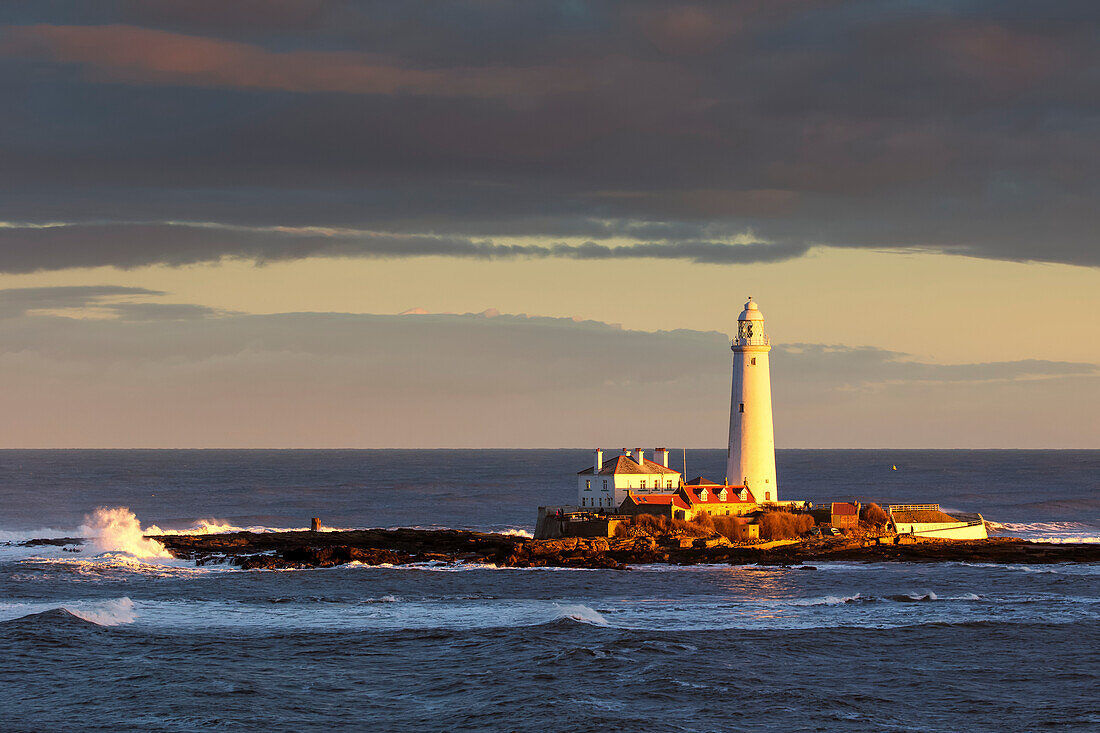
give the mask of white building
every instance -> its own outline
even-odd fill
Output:
[[[759,503],[779,502],[776,478],[769,361],[770,341],[764,330],[763,317],[751,296],[738,318],[738,333],[731,346],[734,353],[729,441],[726,483],[747,486]]]
[[[626,498],[628,490],[639,494],[654,493],[670,493],[680,487],[682,475],[668,467],[668,449],[658,448],[655,452],[656,461],[647,459],[642,449],[629,450],[623,449],[622,454],[611,458],[605,464],[602,449],[594,450],[594,462],[592,466],[578,472],[578,503],[581,508],[617,509]]]

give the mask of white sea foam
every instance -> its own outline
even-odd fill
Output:
[[[1011,536],[1015,536],[1035,542],[1056,543],[1100,543],[1100,528],[1094,524],[1069,521],[1020,523],[987,521],[987,525],[993,533]]]
[[[172,556],[161,543],[145,537],[139,521],[133,512],[126,507],[98,507],[90,515],[86,515],[84,524],[79,530],[81,535],[89,538],[91,547],[98,552],[118,551],[128,553],[138,558],[171,558]]]
[[[134,603],[128,596],[116,599],[92,602],[79,602],[63,606],[75,615],[87,621],[103,626],[113,626],[133,623],[135,619]]]
[[[558,613],[555,620],[568,618],[573,620],[592,625],[606,627],[610,625],[606,618],[597,611],[583,604],[577,604],[573,605],[557,605]]]
[[[0,543],[10,543],[15,544],[24,542],[35,539],[48,539],[72,537],[78,536],[78,530],[67,530],[51,528],[43,528],[34,530],[0,530]]]
[[[48,603],[37,602],[33,603],[19,602],[0,604],[0,621],[6,621],[37,614],[61,608],[86,621],[102,626],[114,626],[133,623],[136,617],[135,604],[128,596],[114,599],[77,600]]]
[[[117,573],[132,573],[148,577],[183,577],[208,574],[216,572],[244,572],[234,566],[212,565],[197,567],[189,560],[165,558],[147,561],[133,556],[127,553],[113,553],[109,552],[87,558],[71,555],[60,557],[34,556],[21,558],[19,564],[33,566],[46,570],[54,569],[72,576],[67,579],[73,581],[96,581],[103,580]]]
[[[272,527],[260,525],[237,526],[222,519],[197,519],[190,527],[182,528],[162,528],[156,525],[149,526],[145,531],[146,535],[162,536],[225,534],[242,532],[257,533],[298,532],[310,531],[311,527]],[[322,525],[319,531],[326,532],[351,531],[356,528],[335,527]]]
[[[832,606],[855,602],[863,600],[873,600],[863,597],[859,592],[854,595],[848,596],[829,596],[807,599],[800,599],[789,603],[793,606],[819,606],[821,605]]]

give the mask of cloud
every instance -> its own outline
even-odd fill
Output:
[[[0,318],[13,318],[45,312],[93,310],[108,317],[116,317],[132,321],[171,320],[190,319],[226,315],[231,312],[194,304],[178,304],[140,301],[134,302],[134,298],[144,298],[167,295],[163,292],[136,287],[108,286],[46,286],[42,287],[0,289]]]
[[[841,345],[809,344],[787,344],[774,347],[782,374],[792,375],[812,369],[821,381],[831,383],[831,392],[845,393],[851,390],[881,389],[888,386],[911,386],[918,383],[937,384],[970,384],[986,382],[1004,382],[1100,375],[1100,366],[1090,363],[1030,359],[1010,361],[961,364],[941,364],[921,362],[912,355],[870,347],[849,347]]]
[[[339,227],[402,237],[508,244],[506,237],[602,241],[610,235],[645,244],[722,243],[744,233],[799,253],[818,246],[933,252],[1011,261],[1100,266],[1100,180],[1095,85],[1100,59],[1095,37],[1100,5],[1082,0],[1045,4],[1013,0],[982,0],[958,6],[808,0],[730,3],[682,2],[452,3],[426,11],[421,4],[373,2],[178,3],[134,0],[122,3],[32,3],[0,8],[0,82],[12,104],[0,118],[0,220],[31,222],[215,222],[225,227]],[[239,255],[239,236],[181,245],[179,259],[153,236],[194,240],[194,234],[151,228],[143,257],[124,242],[110,259],[174,262]],[[101,244],[60,248],[52,268],[104,259]],[[282,256],[311,256],[314,248],[299,239]],[[281,244],[250,243],[263,256]],[[679,233],[646,237],[644,229]],[[377,251],[358,242],[349,251]],[[699,262],[730,262],[723,254]],[[95,238],[91,228],[70,233]]]
[[[83,308],[99,305],[108,300],[115,300],[124,297],[165,295],[163,292],[135,287],[109,286],[44,286],[46,287],[13,288],[0,290],[0,319],[21,316],[33,311]]]
[[[266,228],[234,227],[206,224],[55,224],[48,226],[0,225],[0,272],[21,273],[68,267],[112,266],[126,268],[157,264],[184,265],[232,257],[264,262],[320,256],[396,258],[439,256],[480,259],[527,258],[555,258],[585,260],[641,259],[678,260],[716,264],[781,261],[805,254],[807,246],[799,244],[756,242],[734,243],[691,240],[641,243],[629,246],[610,246],[594,243],[537,245],[500,243],[469,238],[325,228]]]
[[[176,0],[121,0],[119,11],[123,17],[146,23],[178,24],[184,27],[208,30],[268,30],[297,31],[316,25],[330,9],[338,7],[341,3],[330,0],[239,0],[229,3],[218,0],[189,0],[183,3]]]
[[[217,317],[223,317],[233,312],[195,304],[169,303],[144,303],[120,303],[106,304],[106,308],[115,315],[124,320],[131,321],[165,321],[190,320]]]
[[[164,296],[103,289],[100,296],[129,299],[108,318],[82,319],[32,312],[0,320],[0,412],[21,415],[20,421],[0,423],[0,446],[115,446],[360,447],[672,445],[723,446],[728,425],[729,351],[725,334],[684,330],[650,332],[627,330],[599,322],[499,314],[439,314],[379,315],[336,313],[231,314],[163,319],[155,311],[135,320],[133,309]],[[1100,394],[1100,373],[1095,364],[1034,360],[944,366],[894,352],[840,345],[776,345],[771,357],[777,439],[780,446],[1090,446],[1098,439],[1092,406]],[[55,295],[1,291],[0,302],[98,303],[91,291],[78,296],[60,289]]]
[[[591,88],[594,80],[582,70],[550,67],[411,68],[376,55],[345,51],[272,51],[250,44],[125,25],[93,26],[34,25],[8,28],[0,39],[0,52],[17,57],[80,66],[91,81],[137,84],[157,84],[302,92],[492,98],[575,92]]]

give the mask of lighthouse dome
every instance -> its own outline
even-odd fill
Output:
[[[745,304],[744,309],[738,317],[738,321],[763,321],[764,319],[762,314],[759,310],[757,305],[750,296],[748,300]]]

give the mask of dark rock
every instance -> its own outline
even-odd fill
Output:
[[[911,544],[874,544],[842,538],[808,541],[759,551],[751,545],[732,545],[721,542],[701,542],[699,547],[685,546],[669,537],[605,538],[568,538],[541,540],[456,530],[373,529],[338,532],[239,533],[224,535],[176,535],[157,537],[176,557],[192,559],[199,565],[224,561],[246,569],[329,567],[355,562],[371,565],[432,561],[488,564],[517,567],[564,567],[624,569],[631,565],[661,562],[679,564],[711,563],[785,565],[800,565],[809,560],[840,560],[908,562],[965,561],[1003,563],[1100,562],[1100,546],[1032,543],[1008,538],[968,541],[918,540]]]

